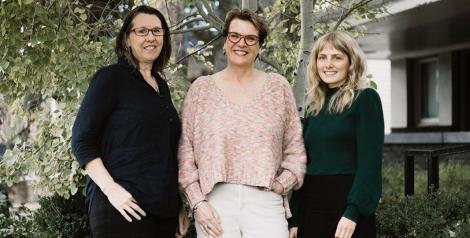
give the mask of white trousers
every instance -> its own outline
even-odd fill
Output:
[[[285,216],[285,210],[283,204],[283,200],[282,196],[270,191],[261,190],[255,187],[238,184],[222,183],[218,183],[214,188],[212,192],[208,195],[208,201],[215,209],[220,217],[223,231],[223,238],[288,238],[288,225]],[[209,238],[204,235],[200,228],[196,221],[197,238]]]

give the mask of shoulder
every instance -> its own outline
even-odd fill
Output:
[[[382,107],[380,97],[378,93],[375,89],[371,88],[364,88],[366,89],[362,89],[357,92],[358,93],[357,98],[355,104],[357,105],[358,109],[362,111],[364,110],[370,112],[374,111],[375,110],[382,110]]]
[[[378,93],[375,89],[371,88],[366,88],[358,90],[357,94],[357,100],[360,101],[370,100],[380,102],[380,97]]]
[[[201,76],[197,78],[191,83],[190,90],[193,91],[197,91],[202,90],[206,88],[210,85],[211,76]]]
[[[269,80],[269,84],[271,88],[271,90],[276,91],[281,91],[286,95],[290,94],[292,93],[292,89],[291,86],[288,81],[285,77],[277,73],[268,73],[267,79]]]
[[[117,64],[112,64],[110,65],[104,66],[97,70],[92,79],[94,81],[96,81],[102,83],[111,83],[115,84],[118,79],[125,77],[131,73],[133,69]]]
[[[268,74],[267,78],[274,84],[277,85],[284,87],[290,87],[290,85],[287,79],[283,76],[277,73],[266,73]]]

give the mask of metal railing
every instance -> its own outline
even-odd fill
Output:
[[[463,145],[459,146],[446,147],[437,149],[410,149],[405,151],[405,164],[404,168],[405,182],[405,196],[414,195],[414,162],[416,156],[423,156],[423,154],[426,159],[427,169],[427,189],[428,193],[431,193],[437,191],[439,187],[439,159],[445,156],[470,152],[470,145]]]

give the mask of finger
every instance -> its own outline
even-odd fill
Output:
[[[123,207],[124,210],[132,216],[138,220],[141,220],[141,218],[131,207],[126,205],[126,206]]]
[[[209,236],[208,232],[205,225],[202,225],[202,223],[198,223],[200,229],[204,235],[205,236]]]
[[[216,212],[215,208],[210,209],[212,210],[211,213],[212,211],[212,215],[217,222],[218,223],[220,224],[220,218],[217,211]]]
[[[132,222],[132,220],[123,209],[118,209],[118,210],[121,214],[128,222]]]
[[[207,229],[210,237],[221,237],[222,235],[222,233],[221,232],[217,232],[215,228],[214,227],[214,226],[209,225],[209,227],[206,226]]]
[[[347,231],[345,227],[343,226],[342,225],[339,236],[341,238],[347,238]]]
[[[132,202],[134,201],[130,202],[129,206],[134,210],[141,214],[142,216],[146,216],[146,214],[144,210],[134,202]]]
[[[210,233],[218,237],[219,236],[221,236],[223,232],[220,224],[214,223],[212,218],[211,221],[212,222],[207,223],[207,225],[205,227]]]
[[[336,229],[334,237],[336,238],[340,238],[341,236],[342,228],[341,224],[338,224],[337,229]]]

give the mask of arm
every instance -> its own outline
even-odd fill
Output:
[[[198,97],[198,93],[202,91],[199,86],[199,82],[196,80],[189,90],[184,101],[182,109],[182,133],[178,151],[179,163],[179,182],[188,200],[190,206],[194,213],[195,220],[197,221],[202,231],[206,236],[217,237],[221,236],[223,232],[221,226],[220,219],[216,211],[207,201],[201,190],[199,180],[199,174],[195,158],[193,145],[194,133],[194,123]]]
[[[306,158],[305,149],[302,137],[302,129],[300,119],[297,112],[294,97],[290,86],[286,80],[282,79],[283,83],[284,97],[286,108],[286,117],[287,117],[284,128],[283,143],[283,158],[281,164],[282,172],[276,179],[283,187],[283,193],[286,193],[293,188],[299,189],[302,185],[306,169]]]
[[[199,183],[199,177],[198,170],[194,156],[193,139],[194,128],[195,108],[197,106],[198,82],[196,80],[191,87],[188,92],[183,103],[181,119],[182,121],[182,133],[178,150],[179,164],[179,183],[187,198],[191,209],[194,209],[194,206],[204,200],[205,200],[205,196],[202,193]]]
[[[384,122],[382,108],[379,95],[372,89],[365,89],[361,94],[358,99],[357,111],[358,115],[357,122],[357,133],[356,137],[357,143],[357,165],[355,177],[347,201],[348,204],[343,216],[353,221],[357,222],[360,215],[369,215],[374,213],[381,195],[381,174],[383,154],[384,132]]]
[[[136,211],[145,217],[145,212],[137,205],[131,194],[115,182],[105,167],[100,157],[100,142],[102,130],[109,116],[114,109],[116,101],[115,90],[115,82],[112,82],[109,70],[100,70],[94,77],[88,89],[80,108],[72,130],[72,150],[78,161],[81,167],[85,169],[89,176],[103,192],[108,198],[111,203],[128,221],[132,221],[127,212],[140,221],[140,217]]]

